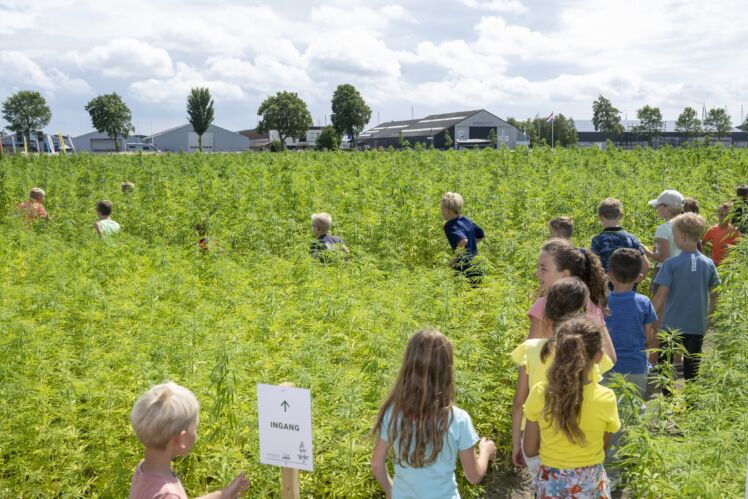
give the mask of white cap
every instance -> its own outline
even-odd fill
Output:
[[[655,207],[661,204],[682,208],[684,204],[684,196],[679,192],[675,190],[665,190],[655,199],[648,202],[649,205]]]

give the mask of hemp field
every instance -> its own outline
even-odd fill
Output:
[[[535,261],[549,219],[561,214],[575,217],[575,242],[584,247],[598,229],[594,208],[609,195],[624,201],[626,228],[650,245],[658,222],[647,202],[667,187],[697,198],[710,224],[717,204],[731,198],[736,184],[748,180],[748,153],[716,148],[627,151],[552,150],[204,155],[21,157],[0,159],[0,411],[0,497],[124,497],[143,450],[129,426],[129,413],[136,398],[151,385],[169,379],[193,389],[202,405],[198,443],[175,467],[191,497],[220,487],[242,469],[251,477],[253,498],[277,495],[279,471],[258,463],[255,384],[291,381],[312,391],[315,471],[301,474],[302,496],[371,497],[381,493],[369,470],[370,431],[377,409],[397,372],[408,335],[422,326],[436,326],[456,343],[457,403],[470,413],[479,432],[496,440],[502,461],[508,460],[511,397],[516,375],[508,354],[527,332],[526,311],[536,294]],[[450,257],[437,204],[444,190],[461,192],[466,200],[465,214],[484,227],[487,237],[480,250],[488,274],[482,286],[474,290],[445,268]],[[308,257],[311,212],[329,211],[335,220],[332,233],[343,237],[352,252],[351,262],[322,266]],[[50,221],[27,226],[13,211],[34,185],[46,189]],[[106,198],[114,202],[113,218],[122,224],[123,234],[107,243],[96,239],[93,229],[95,201]],[[211,253],[201,256],[192,227],[206,217],[210,223]],[[118,187],[125,180],[136,183],[136,192],[124,196]],[[462,482],[461,491],[469,497],[483,492]]]

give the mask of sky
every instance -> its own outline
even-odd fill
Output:
[[[220,0],[201,2],[189,0],[128,1],[92,0],[0,0],[0,101],[21,89],[39,90],[54,113],[48,131],[77,135],[93,130],[84,105],[95,96],[117,91],[131,108],[137,133],[146,134],[186,123],[186,98],[191,88],[207,85],[215,99],[215,124],[235,131],[256,127],[256,110],[266,97],[282,90],[296,92],[307,104],[315,124],[329,123],[331,97],[338,84],[354,84],[372,109],[371,127],[379,122],[483,108],[503,118],[545,116],[552,112],[590,120],[592,100],[603,94],[630,120],[644,104],[660,107],[665,119],[676,119],[684,107],[726,107],[735,125],[739,124],[743,103],[748,114],[748,53],[745,36],[748,16],[743,0],[624,0],[502,0],[378,1],[336,0],[263,2]]]

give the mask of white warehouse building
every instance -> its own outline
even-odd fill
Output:
[[[76,152],[110,153],[116,151],[114,139],[110,138],[107,133],[94,131],[73,138],[72,140]],[[126,143],[131,142],[140,142],[144,136],[130,136],[127,140],[122,137],[118,137],[119,146],[121,151],[127,151]]]
[[[194,152],[198,150],[198,135],[194,132],[191,124],[187,124],[162,131],[145,138],[143,142],[152,144],[159,150],[165,152]],[[203,152],[234,152],[245,151],[249,149],[249,139],[243,135],[211,124],[202,137]]]

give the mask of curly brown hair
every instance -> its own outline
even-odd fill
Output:
[[[414,334],[409,341],[398,377],[390,393],[381,407],[373,432],[375,436],[379,435],[383,426],[386,413],[390,412],[387,433],[387,446],[395,451],[394,461],[398,464],[418,468],[433,464],[444,446],[444,437],[452,421],[452,408],[455,398],[453,347],[448,338],[435,329],[424,329]]]
[[[584,386],[589,381],[589,371],[597,354],[602,350],[602,327],[591,322],[585,318],[576,318],[563,322],[557,329],[555,339],[555,356],[547,374],[548,381],[545,392],[544,416],[552,426],[563,432],[571,443],[583,444],[586,438],[579,425]]]
[[[589,299],[589,291],[586,285],[577,277],[560,278],[548,289],[544,311],[545,315],[544,319],[547,323],[547,327],[555,331],[562,323],[573,318],[577,318],[584,315]],[[552,336],[544,345],[541,351],[541,360],[543,363],[554,347],[556,337]]]
[[[591,301],[605,312],[607,306],[607,282],[604,270],[598,256],[590,251],[577,248],[568,241],[561,239],[551,239],[542,246],[541,252],[551,254],[558,271],[568,270],[573,277],[578,277],[586,284],[590,294]]]

